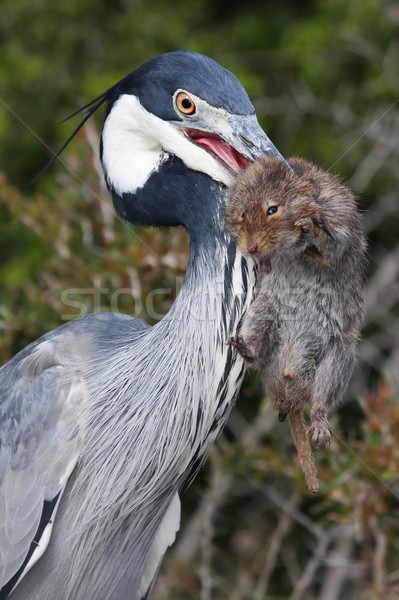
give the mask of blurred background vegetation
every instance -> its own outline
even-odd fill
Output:
[[[85,311],[117,309],[153,322],[167,311],[178,290],[187,262],[187,239],[183,231],[149,231],[125,225],[116,218],[104,186],[98,156],[99,114],[75,139],[56,165],[35,183],[31,181],[72,130],[73,123],[56,126],[57,122],[158,52],[184,48],[206,53],[234,72],[247,88],[265,130],[284,155],[301,154],[342,175],[357,192],[369,239],[368,316],[359,352],[359,363],[345,402],[332,418],[335,435],[331,449],[315,452],[322,486],[318,496],[308,496],[287,425],[278,423],[255,377],[249,375],[225,433],[198,477],[184,494],[184,522],[176,544],[167,555],[154,596],[155,600],[278,600],[399,599],[399,406],[398,402],[399,358],[399,214],[398,207],[399,101],[399,2],[384,0],[282,0],[277,3],[264,0],[201,0],[165,2],[158,0],[60,0],[3,0],[0,27],[0,156],[0,359],[5,360],[36,337]]]

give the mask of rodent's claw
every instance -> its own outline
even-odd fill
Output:
[[[300,228],[304,233],[308,234],[312,233],[316,237],[318,237],[321,229],[333,240],[336,242],[337,238],[336,234],[329,221],[323,214],[313,216],[313,218],[309,217],[302,217],[297,220],[294,225]]]
[[[323,216],[322,216],[320,220],[320,225],[321,227],[330,238],[335,241],[337,240],[337,237],[327,218]]]
[[[253,362],[255,357],[253,353],[245,342],[242,336],[238,334],[234,335],[236,336],[232,336],[227,339],[226,344],[235,348],[240,355],[244,358],[246,362],[251,363]]]
[[[278,418],[279,422],[284,422],[285,418],[286,420],[287,413],[285,412],[281,412],[281,410],[278,414]]]
[[[314,447],[318,449],[318,448],[323,447],[328,448],[331,442],[331,436],[332,432],[327,422],[319,421],[313,421],[310,428],[308,432],[311,436],[311,440]]]

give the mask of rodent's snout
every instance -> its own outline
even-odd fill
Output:
[[[244,254],[248,254],[253,256],[263,254],[269,250],[269,246],[266,242],[263,232],[243,232],[237,237],[237,242],[240,249]]]

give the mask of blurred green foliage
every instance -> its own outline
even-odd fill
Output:
[[[368,314],[356,372],[346,401],[333,418],[336,437],[330,451],[318,451],[317,462],[323,490],[318,497],[308,497],[287,426],[278,424],[254,376],[249,376],[223,437],[205,469],[186,494],[184,526],[174,550],[170,553],[155,594],[156,600],[217,599],[365,600],[399,598],[398,543],[399,412],[398,407],[399,355],[399,214],[398,207],[399,71],[399,4],[388,0],[247,1],[197,0],[169,3],[153,0],[81,1],[3,0],[0,27],[0,278],[0,359],[5,360],[39,335],[88,310],[120,310],[155,323],[166,312],[177,294],[187,263],[188,241],[183,230],[142,230],[116,219],[103,183],[98,157],[99,114],[72,142],[59,162],[34,183],[30,182],[71,132],[74,123],[56,126],[57,122],[157,53],[183,48],[207,53],[239,76],[254,102],[261,124],[284,155],[301,154],[342,175],[357,192],[369,239]]]

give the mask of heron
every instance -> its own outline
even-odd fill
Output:
[[[179,494],[193,467],[199,463],[219,434],[236,399],[245,372],[242,358],[225,342],[238,329],[252,299],[256,275],[253,264],[239,253],[223,222],[224,193],[240,171],[262,154],[282,157],[261,128],[248,95],[236,76],[208,57],[190,51],[174,51],[149,60],[81,109],[83,118],[68,141],[101,105],[106,107],[99,150],[107,186],[118,214],[125,220],[145,226],[183,226],[190,235],[190,256],[183,285],[169,312],[153,327],[122,313],[92,313],[59,326],[25,348],[0,369],[0,587],[0,599],[25,600],[143,600],[149,597],[162,557],[175,538],[180,518]]]

